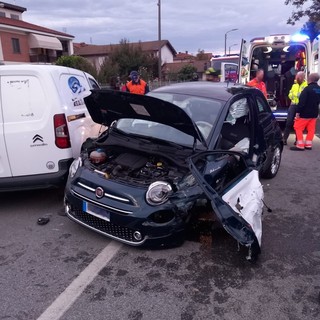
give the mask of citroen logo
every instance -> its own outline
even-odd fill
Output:
[[[103,188],[99,187],[97,187],[95,191],[95,194],[98,199],[102,199],[100,198],[104,197],[104,192]]]
[[[36,141],[43,142],[43,137],[38,134],[37,134],[31,139],[33,139],[33,143],[38,142]]]

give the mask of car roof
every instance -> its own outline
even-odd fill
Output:
[[[187,82],[169,85],[157,88],[151,92],[166,93],[170,93],[181,94],[206,98],[219,99],[217,100],[227,101],[234,95],[244,92],[248,92],[256,90],[251,87],[231,83],[223,82],[217,82],[217,83],[205,81],[196,81],[192,82]]]

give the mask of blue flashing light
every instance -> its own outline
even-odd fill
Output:
[[[291,41],[296,42],[300,42],[305,41],[310,39],[308,35],[303,34],[299,33],[297,33],[291,36]]]

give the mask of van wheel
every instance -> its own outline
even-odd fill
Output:
[[[260,176],[263,178],[268,179],[274,178],[276,176],[280,166],[281,160],[281,155],[282,151],[280,145],[276,145],[273,151],[269,152],[267,156],[267,158],[260,172]]]

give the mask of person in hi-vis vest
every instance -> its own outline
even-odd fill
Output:
[[[140,79],[139,73],[136,71],[132,71],[130,74],[131,81],[130,81],[126,84],[126,88],[127,92],[131,92],[130,93],[143,95],[149,92],[149,88],[147,84],[144,80]]]

